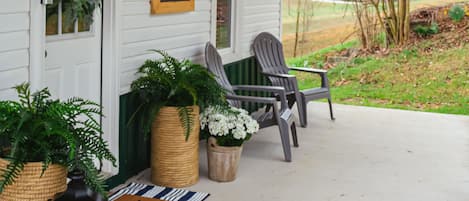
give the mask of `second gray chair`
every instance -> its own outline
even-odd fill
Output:
[[[268,77],[273,86],[281,86],[285,88],[290,109],[291,109],[296,101],[297,104],[301,126],[306,128],[307,124],[307,103],[313,100],[327,98],[329,105],[331,120],[335,119],[333,114],[330,89],[327,75],[327,71],[318,69],[308,68],[296,68],[288,67],[284,59],[283,47],[280,41],[270,33],[264,32],[257,36],[254,41],[253,47],[256,58],[261,68],[262,74]],[[321,78],[321,87],[303,90],[299,90],[296,76],[288,74],[290,70],[318,74]]]
[[[256,118],[261,129],[262,128],[278,125],[283,148],[285,160],[290,163],[291,159],[291,153],[289,131],[291,128],[294,146],[298,148],[298,143],[295,124],[294,121],[294,115],[288,107],[284,87],[263,86],[253,85],[241,85],[235,86],[231,85],[226,75],[221,58],[213,44],[207,43],[205,51],[205,59],[209,71],[216,75],[217,82],[226,89],[227,93],[226,97],[231,106],[237,107],[241,108],[241,102],[245,102],[260,103],[270,105],[273,109],[273,111],[265,113]],[[268,97],[244,96],[236,95],[235,90],[248,91],[260,91],[278,94],[281,104],[279,109],[277,105],[278,102],[276,98]]]

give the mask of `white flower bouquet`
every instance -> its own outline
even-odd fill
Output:
[[[233,107],[221,106],[209,106],[200,116],[200,122],[202,131],[202,135],[207,138],[211,136],[212,137],[216,138],[218,146],[241,146],[245,141],[249,140],[251,136],[259,130],[259,126],[257,122],[249,116],[248,112],[244,110]]]

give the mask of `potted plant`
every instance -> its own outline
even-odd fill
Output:
[[[207,152],[208,160],[209,178],[216,181],[223,182],[227,182],[235,180],[242,149],[243,143],[251,138],[251,136],[259,130],[259,126],[257,122],[249,116],[247,111],[233,107],[225,106],[213,106],[208,108],[201,114],[200,119],[201,127],[205,136],[208,137]]]
[[[80,170],[85,173],[85,181],[92,189],[106,196],[102,178],[94,165],[94,161],[109,160],[115,164],[115,159],[107,148],[107,144],[101,137],[102,132],[99,123],[94,119],[101,117],[101,109],[97,104],[78,98],[73,98],[64,102],[51,99],[49,91],[45,89],[31,94],[29,84],[23,84],[15,87],[20,101],[0,101],[0,139],[1,143],[0,168],[0,200],[5,201],[27,200],[32,201],[42,201],[56,198],[57,194],[66,191],[66,178],[68,170],[73,171]]]
[[[202,66],[186,60],[179,60],[162,51],[152,50],[162,56],[156,60],[147,60],[138,70],[139,78],[134,81],[131,86],[132,90],[139,99],[140,104],[130,121],[134,121],[137,116],[143,132],[151,132],[151,162],[152,182],[158,185],[173,187],[184,187],[197,183],[199,174],[198,156],[199,138],[199,112],[200,108],[204,109],[207,105],[224,102],[224,90],[217,83],[214,76]]]

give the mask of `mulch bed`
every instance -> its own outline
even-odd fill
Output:
[[[429,53],[435,50],[442,50],[461,46],[469,43],[469,16],[466,15],[464,19],[460,22],[453,22],[448,15],[448,10],[455,4],[449,4],[449,5],[437,7],[424,8],[416,10],[411,13],[411,24],[426,24],[437,23],[439,27],[439,34],[431,35],[426,37],[422,37],[417,34],[413,32],[412,33],[410,38],[407,47],[412,47],[417,45],[425,41],[432,41],[432,45],[426,48],[422,51]],[[469,11],[469,3],[458,3],[462,6],[466,8],[466,12]]]

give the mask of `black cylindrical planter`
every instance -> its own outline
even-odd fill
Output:
[[[74,172],[70,172],[68,176],[71,180],[68,184],[67,189],[67,191],[59,198],[55,200],[57,201],[107,201],[100,194],[93,191],[88,187],[86,185],[84,181],[84,173],[81,171],[72,171]]]

